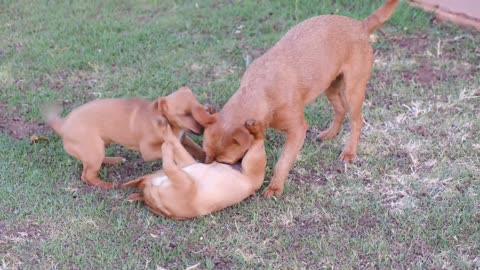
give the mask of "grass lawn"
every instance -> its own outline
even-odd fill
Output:
[[[81,164],[65,153],[60,139],[41,123],[39,107],[50,100],[64,100],[66,111],[95,98],[140,96],[151,99],[170,93],[183,85],[191,86],[200,101],[221,107],[236,90],[247,63],[267,50],[290,28],[304,19],[321,14],[340,14],[363,19],[384,1],[308,0],[256,1],[170,1],[45,1],[7,0],[0,3],[0,269],[97,269],[183,269],[193,266],[197,269],[314,269],[325,268],[342,269],[361,268],[472,269],[480,267],[480,33],[437,22],[428,15],[402,2],[389,22],[376,32],[375,65],[364,105],[365,124],[356,163],[345,165],[337,159],[349,132],[348,118],[337,139],[319,143],[315,137],[331,123],[331,109],[324,96],[319,98],[304,111],[311,127],[300,156],[291,172],[283,195],[275,199],[265,199],[259,194],[218,213],[188,221],[174,221],[156,217],[141,204],[126,202],[129,191],[104,191],[87,186],[80,180]],[[126,181],[161,168],[161,162],[143,162],[138,153],[112,146],[108,151],[128,157],[125,166],[103,168],[100,175],[110,181]],[[267,146],[269,161],[266,187],[283,144],[283,136],[269,131]],[[49,141],[30,145],[31,134],[48,137]]]

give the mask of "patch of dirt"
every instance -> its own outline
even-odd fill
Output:
[[[325,128],[323,129],[315,127],[310,127],[307,129],[305,141],[308,142],[321,142],[321,138],[320,140],[319,135],[323,130],[327,129]]]
[[[293,177],[299,186],[300,185],[304,183],[310,183],[322,186],[326,185],[327,181],[326,177],[322,175],[317,173],[314,169],[310,168],[308,169],[301,167],[297,168],[294,168],[290,173]]]
[[[117,165],[107,167],[107,172],[106,177],[107,181],[111,181],[119,183],[124,183],[128,181],[133,180],[137,178],[146,174],[154,173],[162,168],[161,164],[161,160],[149,162],[144,161],[139,152],[132,151],[125,148],[119,145],[113,145],[109,147],[114,153],[108,156],[119,156],[125,158],[126,160],[124,163]]]
[[[25,222],[19,223],[14,226],[7,226],[6,224],[2,224],[2,226],[0,226],[2,229],[1,239],[7,241],[20,242],[37,241],[46,238],[46,233],[42,230],[43,226],[33,221],[28,221],[30,222]]]
[[[449,70],[437,68],[433,64],[428,64],[429,59],[423,59],[420,66],[405,70],[393,72],[385,69],[381,69],[372,74],[372,83],[369,83],[367,87],[367,92],[378,92],[377,88],[391,88],[396,77],[401,79],[405,85],[418,84],[424,88],[430,88],[436,85],[444,83],[448,79],[452,78],[456,74],[452,74]],[[464,78],[468,78],[471,72],[465,72],[467,73],[457,74],[457,76]],[[386,103],[387,106],[391,106],[391,101]],[[373,84],[377,85],[374,88]]]
[[[409,126],[408,129],[409,130],[413,133],[419,135],[423,137],[427,137],[431,135],[432,134],[430,130],[426,127],[423,125],[411,125],[413,126]]]
[[[56,91],[66,91],[65,88],[68,88],[69,94],[72,95],[71,100],[64,100],[65,109],[71,108],[71,103],[78,103],[82,104],[97,98],[101,98],[101,94],[93,90],[97,89],[102,86],[102,72],[96,70],[92,71],[86,70],[72,70],[62,69],[50,74],[46,74],[33,80],[33,81],[29,83],[24,80],[20,79],[15,82],[18,89],[22,91],[37,91],[42,87],[47,87]],[[114,66],[112,70],[116,70]]]
[[[28,87],[30,90],[35,91],[42,86],[47,86],[52,89],[56,90],[60,90],[65,87],[69,87],[77,90],[81,88],[92,89],[99,86],[100,80],[100,76],[99,72],[95,71],[79,70],[72,70],[62,69],[57,71],[52,74],[47,74],[37,78],[32,81],[30,85],[27,86],[23,80],[18,80],[17,85],[20,90],[24,90]]]
[[[387,156],[386,154],[385,160],[389,160],[393,162],[392,167],[397,168],[399,172],[405,173],[409,173],[411,171],[410,167],[413,166],[412,163],[409,153],[404,150],[400,149],[391,149],[389,150]]]
[[[394,44],[395,44],[401,48],[413,54],[413,55],[418,54],[423,54],[432,43],[431,42],[426,34],[422,34],[424,35],[405,36],[401,35],[389,37],[389,40]]]
[[[421,65],[421,66],[412,70],[401,71],[401,76],[404,81],[407,85],[411,82],[419,83],[423,86],[431,86],[443,82],[447,79],[448,75],[446,70],[435,69],[435,71],[431,65]]]
[[[16,116],[10,112],[5,104],[0,103],[0,132],[8,134],[11,137],[19,140],[30,137],[31,135],[39,133],[45,133],[49,129],[43,122],[37,121],[28,121],[20,117]]]
[[[365,209],[365,212],[361,213],[358,219],[354,218],[349,222],[345,222],[342,224],[346,232],[347,232],[353,237],[360,237],[368,234],[372,231],[378,230],[378,225],[382,223],[379,218],[376,214],[371,213]]]
[[[287,233],[293,233],[299,236],[309,236],[322,233],[328,231],[328,226],[332,224],[332,220],[325,216],[319,216],[312,218],[301,216],[295,216],[294,219],[294,226],[285,226],[283,230]]]
[[[468,54],[475,54],[472,48],[468,48],[461,50],[457,48],[460,41],[459,37],[447,38],[442,42],[435,37],[424,34],[422,35],[407,36],[401,35],[386,38],[398,47],[398,51],[391,47],[383,48],[379,48],[375,50],[375,61],[377,69],[372,75],[370,82],[367,87],[368,91],[375,91],[375,88],[391,88],[395,79],[400,79],[407,85],[413,83],[418,84],[424,88],[430,88],[436,85],[442,84],[449,80],[468,80],[474,78],[478,75],[479,69],[476,65],[472,65],[468,60]],[[408,69],[404,69],[400,71],[392,71],[391,65],[394,64],[393,61],[400,61],[397,59],[409,59],[418,65]],[[444,63],[441,66],[439,60]],[[389,106],[389,101],[385,105]],[[399,55],[391,55],[395,53]]]

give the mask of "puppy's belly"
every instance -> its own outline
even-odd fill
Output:
[[[162,176],[157,176],[151,180],[151,184],[158,187],[164,185],[164,184],[168,184],[172,181],[165,175],[160,175]],[[193,169],[195,168],[191,167],[197,164],[194,164],[180,169],[189,174],[193,171],[195,170]]]

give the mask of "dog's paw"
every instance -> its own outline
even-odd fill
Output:
[[[319,139],[323,141],[335,138],[337,136],[337,132],[336,131],[332,131],[330,128],[326,130],[321,132],[318,137]]]
[[[350,151],[344,150],[340,155],[340,160],[344,162],[348,162],[350,163],[354,161],[356,156],[356,153]]]
[[[263,192],[263,196],[267,198],[270,198],[274,196],[278,196],[282,194],[283,190],[283,188],[278,187],[268,186]]]

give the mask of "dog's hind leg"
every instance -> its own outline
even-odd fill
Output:
[[[106,189],[111,189],[117,187],[112,183],[106,182],[98,177],[98,171],[100,170],[102,163],[104,159],[105,152],[105,148],[103,143],[100,139],[96,140],[92,139],[90,140],[82,140],[85,142],[89,142],[83,145],[77,144],[73,147],[65,147],[65,150],[70,154],[81,161],[82,161],[83,165],[83,169],[81,179],[85,182],[91,185]]]
[[[343,122],[345,117],[346,112],[341,95],[345,85],[344,84],[343,75],[340,75],[329,87],[325,92],[325,94],[333,108],[333,120],[329,128],[324,131],[320,133],[319,138],[322,140],[327,140],[336,137]]]
[[[97,158],[99,159],[93,160],[84,161],[83,164],[82,180],[89,184],[90,185],[98,187],[105,189],[110,189],[115,188],[118,186],[116,184],[103,181],[103,180],[98,177],[98,172],[100,169],[102,162],[101,158]]]
[[[178,167],[184,167],[196,163],[195,159],[192,156],[182,144],[184,141],[180,142],[180,141],[173,133],[170,127],[166,127],[166,131],[164,135],[165,141],[171,145],[167,148],[172,148],[173,154],[172,158],[175,162]],[[171,151],[168,149],[164,149],[162,144],[162,157],[164,152],[165,151]],[[196,145],[192,140],[191,143]],[[164,161],[165,164],[165,157],[163,157]]]
[[[348,112],[350,121],[351,128],[350,135],[342,152],[340,155],[340,160],[347,162],[352,162],[355,158],[363,124],[362,107],[365,97],[367,83],[371,73],[371,68],[358,69],[358,67],[345,73],[344,105]],[[368,62],[367,59],[363,59],[363,63]]]
[[[172,143],[174,152],[174,158],[175,162],[179,167],[183,167],[196,163],[195,159],[190,154],[183,146],[179,141],[174,141],[176,142]]]
[[[191,198],[188,193],[195,192],[195,183],[189,174],[183,170],[180,166],[175,163],[174,157],[176,153],[174,153],[174,146],[168,142],[164,142],[162,146],[163,166],[163,171],[169,179],[173,186],[176,191],[182,193],[184,198]],[[186,150],[180,145],[181,149],[186,152]],[[193,158],[189,157],[194,161]]]

